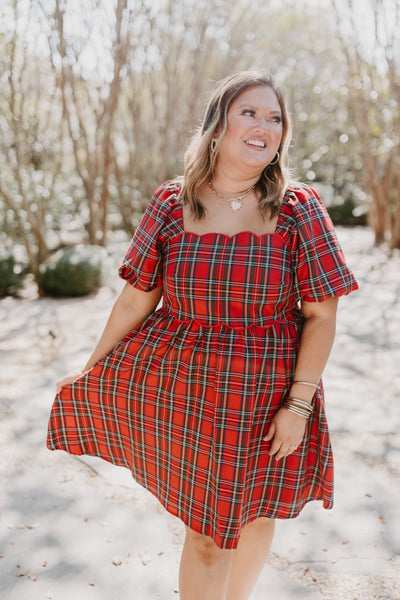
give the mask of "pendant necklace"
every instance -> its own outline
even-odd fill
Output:
[[[249,188],[243,192],[237,197],[233,199],[227,198],[218,192],[214,187],[211,181],[209,181],[208,184],[213,193],[220,198],[230,203],[231,208],[232,212],[238,211],[243,205],[243,199],[255,188],[256,184],[253,185]]]

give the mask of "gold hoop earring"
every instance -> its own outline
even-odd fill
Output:
[[[277,155],[277,157],[275,161],[271,162],[266,166],[271,166],[277,164],[279,162],[280,158],[279,150],[276,155]]]
[[[211,142],[210,148],[211,146],[211,152],[215,153],[217,143],[216,140],[213,139]]]

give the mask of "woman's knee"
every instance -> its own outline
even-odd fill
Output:
[[[197,557],[205,566],[209,566],[230,560],[232,551],[219,548],[211,538],[193,531],[186,527],[186,543],[189,547],[191,551],[195,553]]]
[[[241,533],[241,538],[255,538],[264,539],[262,538],[272,539],[274,534],[275,524],[275,520],[263,517],[259,517],[243,526]]]

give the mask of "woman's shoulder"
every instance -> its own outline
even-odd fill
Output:
[[[286,205],[286,212],[298,222],[310,221],[316,218],[321,219],[329,219],[329,217],[325,206],[316,190],[305,184],[295,182],[287,187],[284,196],[283,205]]]
[[[284,198],[288,204],[294,207],[301,207],[309,204],[314,202],[321,203],[321,199],[315,189],[303,183],[295,182],[288,185],[285,191]]]
[[[181,189],[181,184],[179,179],[165,181],[155,190],[142,219],[141,226],[147,230],[153,232],[157,231],[157,235],[161,239],[172,237],[180,230],[180,212],[181,208],[179,196]]]
[[[165,209],[172,208],[179,204],[180,200],[179,198],[182,187],[182,178],[177,178],[172,180],[168,180],[161,184],[155,191],[153,195],[152,201],[156,204]]]

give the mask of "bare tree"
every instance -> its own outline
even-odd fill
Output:
[[[58,74],[57,80],[61,93],[63,117],[67,125],[77,172],[84,188],[89,214],[86,225],[90,242],[104,245],[106,236],[110,194],[109,187],[112,158],[112,131],[119,98],[122,72],[125,66],[129,37],[127,25],[130,16],[127,6],[127,0],[118,0],[115,10],[110,16],[110,10],[103,6],[103,17],[109,19],[108,25],[113,22],[112,46],[110,54],[112,62],[109,68],[111,78],[108,83],[102,79],[96,81],[84,75],[84,66],[79,59],[80,47],[67,37],[66,30],[66,18],[67,4],[59,0],[55,0],[53,16],[54,27],[49,36],[49,42],[54,69]],[[91,25],[88,10],[85,23],[86,35],[90,35]],[[93,4],[93,12],[102,9]],[[104,38],[104,48],[108,41]],[[95,16],[100,19],[98,12]]]
[[[363,10],[368,9],[374,42],[372,52],[362,44],[365,28],[361,31],[357,19],[357,5],[351,0],[340,3],[336,0],[331,0],[335,11],[338,32],[347,64],[348,106],[350,117],[356,126],[360,143],[360,156],[363,167],[365,189],[372,199],[372,209],[370,213],[370,221],[375,233],[376,243],[382,242],[389,235],[391,248],[400,248],[400,85],[399,81],[400,63],[400,48],[398,34],[400,27],[400,0],[372,0],[363,3]]]
[[[63,160],[61,139],[62,135],[61,116],[58,110],[58,96],[51,73],[44,61],[36,62],[28,45],[26,30],[34,25],[31,12],[22,20],[22,3],[17,0],[13,0],[11,7],[11,26],[3,57],[6,79],[0,91],[2,111],[1,127],[0,180],[0,197],[13,214],[20,238],[26,250],[31,271],[37,281],[40,263],[47,257],[49,250],[49,228],[52,224],[51,209],[54,199],[54,191],[60,176]]]

